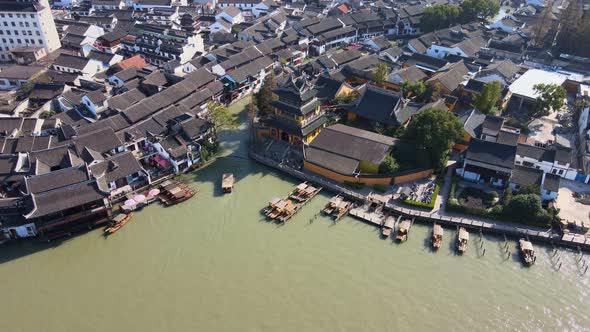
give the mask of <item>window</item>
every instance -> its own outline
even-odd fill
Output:
[[[5,14],[0,14],[0,17],[3,18],[5,17]]]
[[[15,30],[14,33],[17,37],[19,34],[19,32]]]
[[[38,39],[39,44],[43,44],[43,41],[40,39]]]
[[[8,26],[8,24],[5,20],[3,23],[4,26]]]
[[[12,34],[10,30],[7,30],[6,33],[7,35],[11,35]]]
[[[30,40],[31,44],[35,44],[35,40],[33,39]]]
[[[34,18],[34,14],[30,14],[30,18]]]
[[[36,35],[39,36],[40,36],[40,32],[39,31],[35,31]]]
[[[21,18],[21,14],[18,14],[17,12],[16,16],[17,18]]]
[[[0,30],[0,35],[3,35],[4,33],[4,31],[2,30]]]
[[[561,175],[563,175],[564,170],[563,172],[563,170],[559,170],[558,174]]]
[[[9,40],[10,43],[14,43],[14,41],[11,37]]]
[[[38,27],[36,22],[33,22],[33,27],[36,27],[34,28]]]
[[[15,22],[11,22],[11,26],[15,27],[16,26]]]
[[[11,18],[13,17],[13,14],[8,14],[8,17]]]

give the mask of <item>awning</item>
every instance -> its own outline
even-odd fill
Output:
[[[164,168],[166,168],[170,166],[171,165],[169,161],[160,155],[158,154],[156,155],[155,155],[153,159],[158,165]]]

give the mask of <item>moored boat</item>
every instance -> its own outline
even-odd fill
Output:
[[[189,199],[195,195],[195,192],[191,189],[184,183],[178,182],[165,181],[161,186],[161,192],[159,198],[162,203],[168,206],[176,204],[184,201]]]
[[[411,221],[409,220],[403,220],[401,224],[397,231],[396,240],[400,242],[404,242],[407,241],[409,232],[412,225]]]
[[[133,213],[126,214],[122,213],[120,213],[113,218],[113,222],[111,226],[105,229],[105,234],[112,234],[119,230],[121,228],[130,220],[133,215]]]
[[[334,217],[334,221],[337,221],[346,214],[348,213],[353,206],[353,203],[345,200],[340,194],[331,198],[322,211],[324,213],[327,215],[330,215]]]
[[[390,236],[395,223],[395,219],[392,216],[388,216],[385,221],[382,228],[382,235],[386,238]]]
[[[224,173],[222,176],[222,189],[224,193],[231,193],[233,192],[234,184],[234,175],[231,173]]]
[[[460,227],[458,231],[457,238],[457,249],[460,254],[463,254],[467,249],[467,245],[469,238],[469,234],[465,228],[464,227]]]
[[[441,247],[442,243],[443,235],[444,232],[442,226],[438,224],[434,224],[432,231],[432,243],[433,249],[437,250]]]
[[[520,239],[519,242],[519,247],[523,261],[527,266],[530,266],[534,264],[536,260],[536,256],[535,251],[531,242],[524,239]]]
[[[303,182],[296,187],[289,197],[295,201],[302,203],[305,203],[310,200],[318,194],[323,188],[317,188],[313,186],[308,184],[307,182]]]

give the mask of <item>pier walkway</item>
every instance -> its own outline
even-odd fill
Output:
[[[539,241],[572,248],[578,248],[583,250],[590,251],[590,237],[578,234],[567,234],[561,235],[548,230],[543,230],[538,228],[521,226],[507,223],[491,221],[485,221],[467,217],[460,217],[444,215],[434,212],[427,212],[422,210],[403,207],[395,203],[387,202],[384,208],[391,213],[411,218],[415,218],[420,221],[425,222],[442,224],[454,227],[459,226],[471,229],[480,230],[490,233],[503,234],[515,237],[527,237],[532,241]],[[251,158],[260,163],[270,167],[274,168],[301,180],[311,182],[321,186],[330,191],[341,194],[346,197],[355,201],[364,202],[367,198],[366,196],[321,177],[293,169],[280,164],[277,162],[255,153],[251,150],[249,154]],[[377,224],[359,215],[358,217],[372,224]],[[350,215],[354,215],[352,210]]]

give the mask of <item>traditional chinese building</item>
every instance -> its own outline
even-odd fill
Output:
[[[321,103],[317,96],[317,91],[311,82],[308,82],[304,76],[296,77],[292,75],[282,82],[278,84],[278,86],[273,92],[277,99],[271,104],[274,112],[268,119],[263,120],[264,127],[261,134],[270,136],[272,139],[285,141],[292,145],[299,146],[304,143],[309,143],[318,135],[320,131],[325,125],[327,121],[325,113],[320,107]]]

